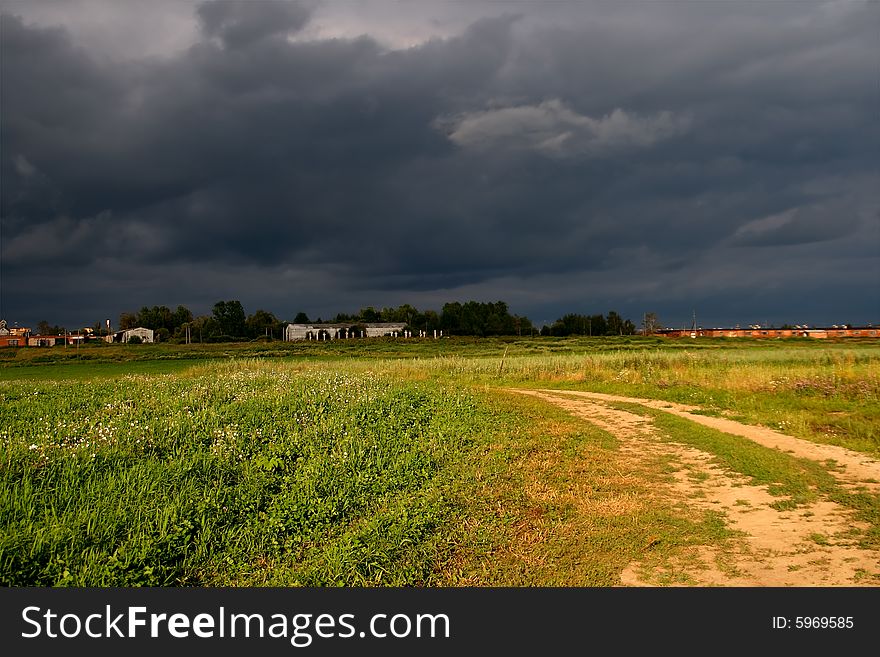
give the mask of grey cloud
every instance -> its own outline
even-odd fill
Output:
[[[98,259],[119,254],[129,254],[128,261],[149,261],[162,247],[162,231],[155,224],[134,220],[121,221],[109,211],[92,217],[76,219],[63,215],[41,225],[23,225],[20,231],[4,240],[4,267],[8,272],[26,269],[86,266]]]
[[[219,38],[226,46],[234,48],[246,46],[258,40],[273,36],[285,36],[298,31],[303,28],[311,16],[313,7],[306,3],[293,0],[282,2],[262,2],[243,0],[212,0],[198,4],[196,10],[197,14],[206,35]]]
[[[22,176],[29,177],[36,173],[36,169],[23,155],[19,154],[13,158],[13,164],[17,173]]]
[[[573,155],[600,156],[622,150],[649,147],[657,142],[681,135],[688,129],[688,117],[679,117],[667,112],[645,117],[635,116],[619,108],[602,117],[593,118],[575,112],[559,99],[555,98],[533,105],[495,108],[438,121],[438,125],[450,124],[449,138],[459,146],[479,148],[500,148],[506,150],[528,149],[550,157]]]
[[[873,220],[852,198],[833,197],[830,201],[814,203],[786,209],[780,212],[757,218],[740,225],[731,238],[731,243],[738,246],[776,247],[834,240],[852,234],[860,228],[861,222]]]

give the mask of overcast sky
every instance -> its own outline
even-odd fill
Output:
[[[312,317],[405,303],[439,310],[445,301],[502,301],[540,325],[568,312],[618,312],[638,322],[644,312],[655,312],[666,326],[690,325],[692,311],[703,326],[761,323],[880,323],[880,3],[854,0],[475,2],[367,1],[3,1],[0,37],[1,316],[10,323],[34,326],[42,319],[73,329],[149,305],[185,306],[202,315],[219,299],[239,299],[249,314],[261,307],[289,320],[301,309]]]

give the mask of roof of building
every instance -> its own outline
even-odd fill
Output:
[[[407,325],[405,322],[386,322],[372,323],[368,322],[350,321],[352,322],[332,323],[297,323],[289,322],[288,326],[308,328],[346,328],[354,326],[362,326],[370,328],[401,328]]]

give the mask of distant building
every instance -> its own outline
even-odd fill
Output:
[[[31,332],[31,328],[21,327],[8,327],[6,320],[0,320],[0,347],[7,346],[13,347],[20,346],[26,346],[27,342],[27,338]]]
[[[137,337],[144,343],[154,343],[154,330],[142,327],[138,327],[113,333],[105,337],[104,340],[109,343],[128,343],[132,337]]]
[[[285,341],[308,340],[322,340],[345,339],[367,337],[380,337],[384,336],[399,337],[404,336],[405,323],[344,323],[322,324],[297,324],[291,323],[286,326],[284,336]]]
[[[39,334],[27,336],[26,341],[27,346],[44,347],[50,347],[62,344],[74,345],[84,341],[85,336],[72,334],[60,335],[42,335]]]
[[[20,340],[16,337],[10,338],[10,333],[5,320],[0,320],[0,346],[22,346],[19,344]]]
[[[362,325],[365,327],[366,337],[377,337],[388,336],[399,337],[403,332],[406,323],[367,323]]]
[[[823,338],[865,337],[880,337],[880,327],[868,326],[864,327],[838,326],[815,328],[805,326],[784,329],[768,328],[755,326],[747,328],[720,328],[662,329],[655,331],[655,335],[666,337],[741,337],[764,338],[781,338],[800,337]]]
[[[0,320],[0,336],[4,336],[8,335],[15,336],[27,336],[33,331],[28,327],[20,327],[16,326],[12,327],[8,327],[6,320]]]
[[[27,346],[46,347],[51,347],[64,342],[65,338],[64,336],[56,335],[41,335],[32,335],[27,337]]]
[[[30,328],[17,326],[9,328],[5,320],[0,320],[0,347],[47,346],[54,346],[57,344],[75,344],[79,341],[83,340],[84,336],[67,334],[63,335],[33,335]]]
[[[27,335],[31,332],[27,329],[21,330],[16,327],[11,329],[8,328],[6,320],[0,320],[0,347],[10,346],[9,347],[25,346]]]

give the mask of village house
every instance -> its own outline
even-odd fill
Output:
[[[8,327],[6,320],[0,320],[0,347],[7,346],[13,347],[20,346],[26,346],[27,342],[27,338],[31,332],[31,328],[17,327]]]

